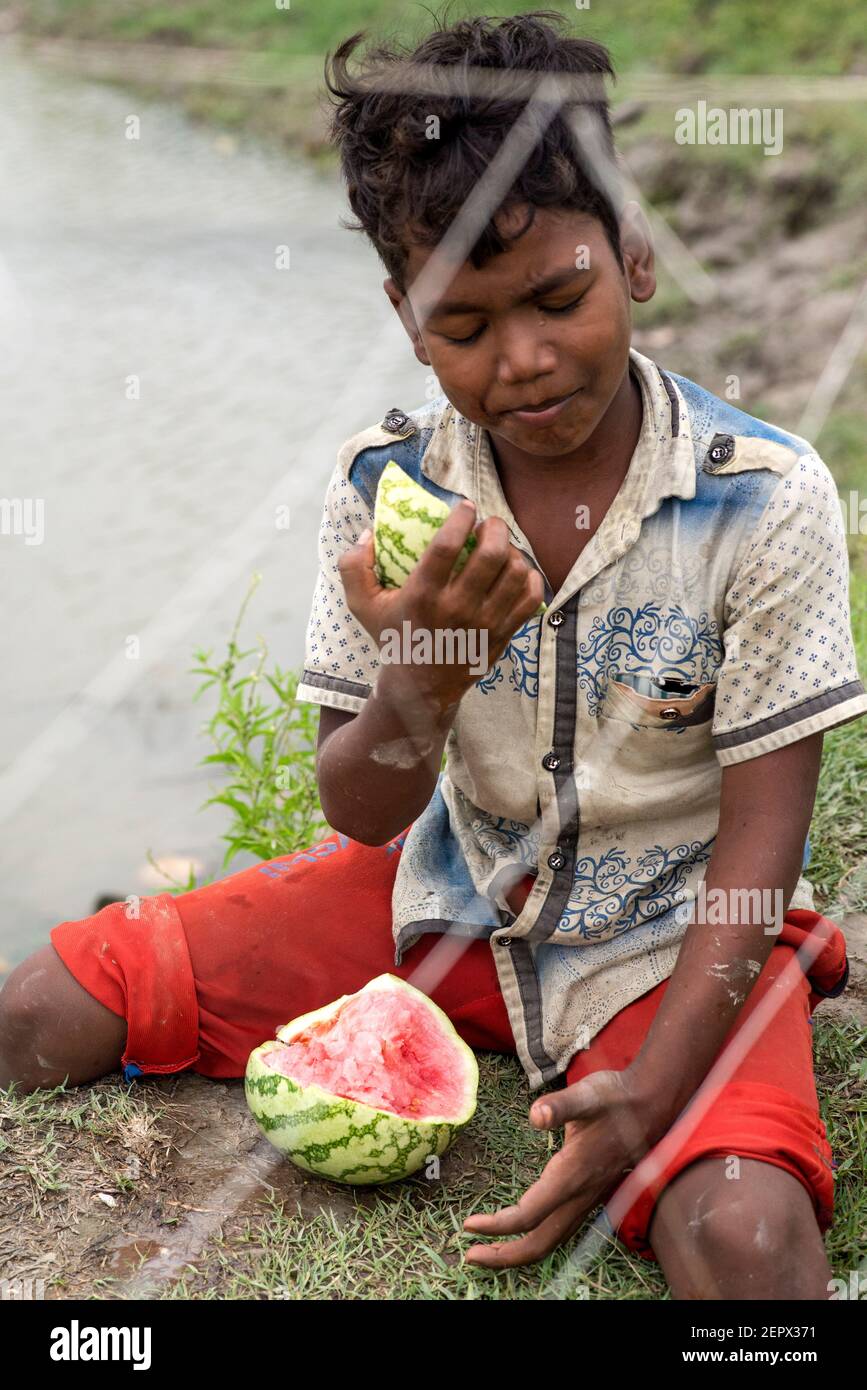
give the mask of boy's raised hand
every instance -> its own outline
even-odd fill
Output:
[[[488,518],[476,528],[477,544],[460,574],[453,574],[454,565],[475,523],[475,506],[465,499],[454,508],[428,546],[403,586],[397,589],[381,587],[376,573],[373,535],[368,530],[338,562],[348,606],[365,630],[381,645],[385,631],[401,632],[403,622],[409,620],[412,631],[475,631],[485,634],[489,666],[501,655],[513,635],[539,607],[543,598],[543,577],[510,542],[508,528],[500,518]],[[416,687],[446,703],[455,703],[480,676],[467,665],[433,663],[409,668]]]

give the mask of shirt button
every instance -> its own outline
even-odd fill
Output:
[[[506,949],[511,948],[512,944],[512,939],[509,935],[498,939],[498,944]]]
[[[549,615],[548,619],[549,625],[555,629],[562,625],[565,620],[565,616],[562,611],[557,610]]]
[[[388,412],[382,421],[381,428],[392,434],[403,435],[415,432],[415,428],[406,413],[394,406]]]
[[[732,436],[724,434],[716,434],[712,440],[707,455],[707,462],[714,466],[719,467],[731,460],[735,452],[735,441]]]
[[[542,762],[542,766],[549,771],[555,771],[561,765],[561,759],[556,755],[555,751],[552,750],[543,757]]]
[[[557,871],[561,870],[566,864],[566,858],[558,846],[547,859],[548,866],[553,870]]]

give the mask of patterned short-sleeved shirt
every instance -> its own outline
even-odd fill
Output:
[[[547,613],[529,620],[463,699],[447,743],[447,764],[430,804],[406,837],[393,895],[396,960],[423,932],[436,931],[489,938],[521,1061],[534,1088],[553,1080],[614,1014],[672,973],[688,919],[686,905],[704,876],[717,831],[722,767],[757,756],[867,712],[850,630],[846,542],[836,488],[828,469],[806,441],[765,424],[633,351],[629,360],[642,391],[643,425],[628,473],[607,514],[556,594],[546,590]],[[430,492],[451,502],[468,495],[482,516],[502,516],[516,545],[538,564],[505,499],[487,434],[440,398],[411,413],[393,412],[343,445],[327,497],[320,539],[320,571],[308,633],[301,697],[353,713],[362,709],[377,677],[377,647],[347,609],[337,565],[340,555],[372,521],[378,478],[391,458]],[[537,878],[519,917],[508,909],[505,892],[529,871]],[[812,906],[811,886],[801,878],[792,905]]]

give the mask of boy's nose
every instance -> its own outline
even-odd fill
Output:
[[[496,375],[507,399],[519,405],[526,401],[541,399],[556,394],[555,388],[548,389],[545,383],[557,380],[557,355],[550,343],[545,341],[537,319],[534,323],[521,322],[510,326],[501,324],[496,331]]]

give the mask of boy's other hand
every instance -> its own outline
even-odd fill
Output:
[[[476,527],[477,544],[460,574],[452,573],[465,541],[475,527],[475,506],[465,499],[453,509],[400,589],[381,587],[376,573],[373,532],[365,531],[354,548],[340,557],[339,566],[350,611],[381,647],[386,632],[403,633],[403,623],[408,620],[413,632],[474,632],[476,652],[483,636],[488,669],[502,654],[512,636],[539,608],[545,594],[542,576],[510,541],[507,525],[499,518],[489,518]],[[470,663],[412,664],[404,668],[418,689],[450,703],[455,702],[485,673],[470,669]]]
[[[539,1179],[531,1185],[515,1205],[494,1213],[473,1215],[464,1221],[464,1230],[473,1235],[520,1237],[501,1244],[473,1245],[464,1253],[467,1262],[497,1269],[537,1262],[577,1232],[599,1201],[607,1198],[613,1186],[652,1146],[647,1137],[650,1130],[637,1084],[628,1068],[623,1071],[601,1071],[592,1073],[578,1082],[536,1100],[530,1110],[535,1127],[550,1130],[565,1126],[563,1146],[547,1163]]]

